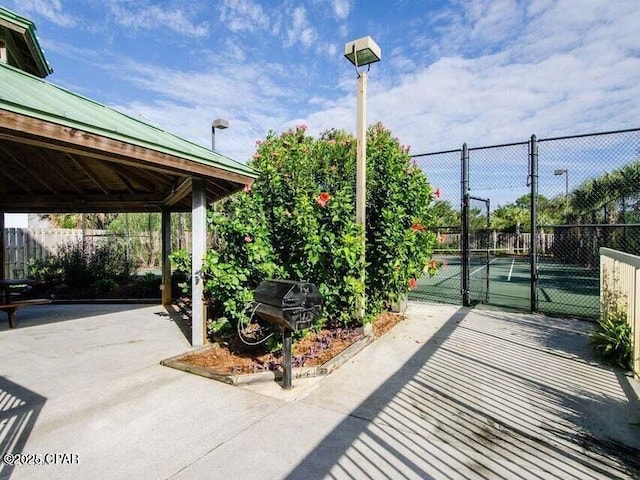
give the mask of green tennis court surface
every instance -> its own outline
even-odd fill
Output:
[[[488,258],[472,254],[470,264],[470,299],[472,304],[527,311],[531,310],[531,272],[528,256],[494,255],[490,253]],[[595,318],[599,316],[599,272],[577,266],[554,262],[552,258],[540,258],[538,273],[539,279],[537,292],[538,300],[537,311],[548,314]],[[435,254],[434,259],[446,263],[435,276],[418,279],[418,288],[409,294],[411,299],[447,303],[462,304],[461,287],[461,265],[459,256],[447,254]]]

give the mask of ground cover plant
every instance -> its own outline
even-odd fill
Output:
[[[590,343],[595,352],[606,362],[627,371],[632,370],[633,354],[633,345],[631,327],[627,319],[626,304],[610,286],[608,282],[605,282],[603,296],[601,317],[597,325],[590,334]]]
[[[208,212],[210,231],[214,232],[214,247],[208,251],[201,274],[211,313],[208,328],[212,337],[233,331],[238,322],[247,322],[247,306],[257,285],[267,277],[309,281],[317,286],[325,299],[324,314],[314,327],[342,327],[360,322],[356,319],[356,298],[365,289],[359,273],[363,263],[361,239],[366,234],[366,288],[367,308],[365,321],[370,320],[415,286],[418,278],[437,271],[438,264],[430,258],[436,242],[432,204],[440,190],[433,189],[423,171],[415,166],[406,148],[381,123],[368,128],[367,167],[367,212],[366,233],[355,222],[355,179],[356,139],[343,131],[329,130],[315,138],[307,134],[305,126],[298,126],[280,134],[270,132],[264,141],[257,141],[257,148],[250,165],[261,173],[254,183]],[[190,273],[189,256],[177,251],[172,257],[177,268]]]

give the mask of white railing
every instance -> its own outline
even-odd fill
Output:
[[[605,292],[608,288],[616,297],[621,299],[626,306],[627,320],[631,328],[634,341],[633,362],[634,377],[640,376],[640,257],[603,247],[600,251],[600,296],[602,305],[606,298]]]

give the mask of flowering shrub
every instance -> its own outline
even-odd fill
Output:
[[[306,134],[306,126],[299,126],[279,135],[271,132],[264,141],[257,142],[257,150],[249,164],[261,173],[253,185],[225,202],[222,212],[209,212],[209,221],[217,239],[216,248],[207,255],[203,272],[206,294],[214,301],[217,318],[226,321],[241,318],[244,303],[250,298],[250,293],[261,280],[271,277],[305,280],[316,284],[325,299],[325,320],[349,323],[356,314],[356,298],[364,289],[360,276],[362,264],[362,227],[355,223],[355,181],[356,139],[342,131],[329,130],[316,139]],[[438,265],[429,262],[436,241],[430,205],[435,195],[424,173],[413,164],[407,151],[380,123],[368,129],[367,168],[366,272],[367,315],[373,315],[410,289],[417,287],[417,280],[426,272],[435,273]]]

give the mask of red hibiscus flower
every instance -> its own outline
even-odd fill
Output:
[[[441,194],[441,192],[440,188],[436,188],[436,191],[435,189],[434,194],[436,198],[440,198]]]
[[[418,285],[416,279],[414,278],[412,278],[408,281],[408,285],[411,290],[415,290],[416,289]]]
[[[428,264],[429,269],[435,269],[437,268],[437,264],[435,260],[433,259],[431,259]]]
[[[411,230],[415,232],[424,232],[426,231],[426,227],[425,227],[421,224],[416,222],[411,226]]]
[[[317,203],[320,207],[325,207],[328,202],[330,201],[331,197],[329,193],[323,192],[318,196]]]

